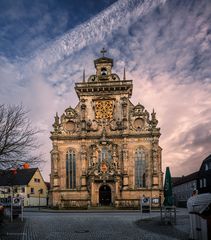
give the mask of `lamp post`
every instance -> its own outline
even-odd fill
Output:
[[[39,194],[39,212],[40,210],[40,196],[42,189],[40,189],[38,190]]]

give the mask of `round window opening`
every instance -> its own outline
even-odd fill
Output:
[[[143,128],[144,124],[144,120],[142,118],[139,118],[135,119],[134,123],[134,127],[137,129],[139,129]]]
[[[106,76],[107,74],[107,69],[105,68],[101,68],[101,74],[102,76]]]
[[[66,130],[71,131],[73,131],[75,127],[75,123],[72,121],[70,121],[66,123],[65,126]]]

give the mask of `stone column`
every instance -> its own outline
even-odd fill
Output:
[[[83,145],[81,147],[81,167],[82,171],[81,180],[81,190],[86,190],[87,186],[86,179],[86,173],[88,165],[87,162],[87,156],[86,147],[87,146]]]
[[[59,187],[59,181],[58,170],[59,154],[58,147],[54,142],[53,144],[53,148],[51,152],[51,157],[52,171],[53,175],[52,173],[52,182],[53,186],[52,187],[54,188]]]
[[[81,101],[81,128],[82,130],[86,130],[86,123],[85,116],[86,108],[85,101],[83,98]]]
[[[127,173],[128,169],[128,152],[127,145],[125,142],[123,145],[123,155],[122,153],[123,157],[123,189],[128,189],[129,180],[128,171]]]
[[[122,105],[122,109],[123,121],[123,129],[126,129],[127,127],[127,107],[128,103],[127,105],[127,99],[123,99]]]
[[[119,162],[117,150],[117,146],[118,145],[114,144],[112,146],[112,160],[116,167],[117,168],[119,168]]]
[[[152,164],[153,170],[152,168],[153,174],[153,181],[152,183],[154,188],[157,188],[159,185],[158,170],[158,139],[155,137],[154,136],[152,143],[152,162],[153,166]]]

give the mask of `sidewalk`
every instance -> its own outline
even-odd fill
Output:
[[[141,210],[124,209],[106,208],[107,209],[103,208],[97,207],[99,208],[81,209],[57,209],[47,208],[41,207],[40,209],[36,207],[31,207],[33,208],[28,207],[26,208],[24,208],[24,212],[38,212],[55,213],[113,213],[125,213],[123,212],[132,213],[136,212],[139,213],[140,211]],[[184,210],[186,214],[187,210],[184,208],[177,208],[177,213],[180,214],[184,212]],[[154,213],[160,213],[160,211],[159,209],[155,209],[150,212]]]

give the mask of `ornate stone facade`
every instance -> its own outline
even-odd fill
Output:
[[[141,104],[133,105],[130,100],[133,86],[132,80],[126,80],[124,75],[123,80],[120,80],[119,76],[112,72],[113,60],[103,56],[95,61],[96,74],[92,75],[85,81],[85,75],[82,82],[75,84],[75,90],[79,98],[79,102],[75,108],[69,107],[65,110],[61,117],[56,114],[51,137],[53,148],[51,152],[51,205],[62,208],[75,207],[83,207],[107,205],[118,207],[138,207],[141,195],[158,198],[162,196],[161,149],[159,145],[160,129],[156,127],[158,123],[154,109],[150,117],[150,113]]]

